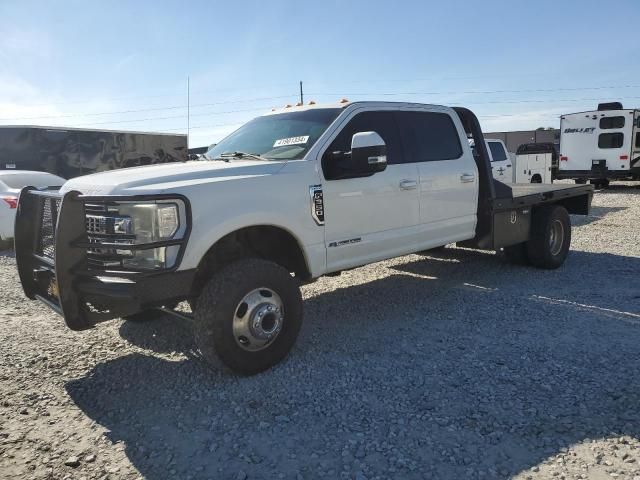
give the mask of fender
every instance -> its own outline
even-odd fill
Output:
[[[225,221],[206,228],[201,222],[194,221],[192,233],[179,270],[185,270],[197,268],[200,262],[210,249],[214,245],[222,238],[234,232],[248,227],[267,226],[279,228],[289,233],[297,242],[303,254],[308,269],[313,277],[319,276],[326,270],[326,250],[324,242],[324,230],[313,223],[310,217],[308,222],[313,229],[317,231],[316,235],[309,235],[296,229],[296,220],[277,213],[264,211],[262,212],[252,212],[230,218]]]

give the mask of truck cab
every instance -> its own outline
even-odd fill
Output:
[[[509,261],[550,269],[559,268],[568,256],[571,235],[569,213],[588,214],[592,192],[591,186],[509,186],[493,179],[490,146],[484,140],[477,118],[466,108],[406,103],[345,101],[335,105],[288,106],[252,120],[211,148],[203,161],[130,168],[81,177],[68,181],[58,192],[26,188],[21,192],[16,221],[16,259],[26,297],[40,300],[62,315],[70,329],[82,330],[118,316],[133,321],[164,311],[194,324],[196,342],[203,357],[213,366],[225,366],[244,374],[257,373],[281,361],[293,346],[302,322],[301,283],[380,260],[454,243],[468,247],[503,251]],[[174,307],[185,300],[191,305],[191,313]],[[477,145],[473,154],[467,139]]]

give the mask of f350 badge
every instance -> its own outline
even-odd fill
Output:
[[[319,225],[324,225],[324,209],[323,194],[322,185],[311,185],[309,188],[310,193],[311,207],[311,215],[315,222]]]

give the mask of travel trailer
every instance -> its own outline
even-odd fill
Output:
[[[605,186],[613,179],[625,180],[632,179],[640,179],[640,109],[623,109],[622,104],[618,102],[599,104],[597,110],[563,115],[561,117],[560,161],[556,178],[575,179],[577,183],[583,183],[589,180],[596,185]]]

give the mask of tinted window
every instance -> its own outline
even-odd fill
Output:
[[[604,117],[600,119],[599,124],[600,129],[608,129],[623,128],[625,124],[625,117],[621,116],[614,117]]]
[[[446,160],[459,158],[463,153],[457,129],[449,115],[443,113],[423,112],[395,112],[402,139],[405,153],[408,162],[416,162]]]
[[[620,148],[623,144],[624,137],[622,133],[606,133],[604,134],[600,134],[598,140],[598,147],[604,149]]]
[[[492,161],[503,161],[507,159],[506,153],[501,143],[497,142],[493,142],[489,141],[488,144],[491,151]]]
[[[398,131],[393,112],[387,111],[378,111],[376,112],[365,112],[355,115],[341,131],[331,144],[327,151],[332,152],[347,152],[351,150],[351,143],[354,133],[373,131],[379,134],[385,142],[387,150],[387,164],[393,164],[402,163],[402,154]]]
[[[640,148],[640,132],[638,132],[637,134],[636,132],[635,144],[636,148]]]

